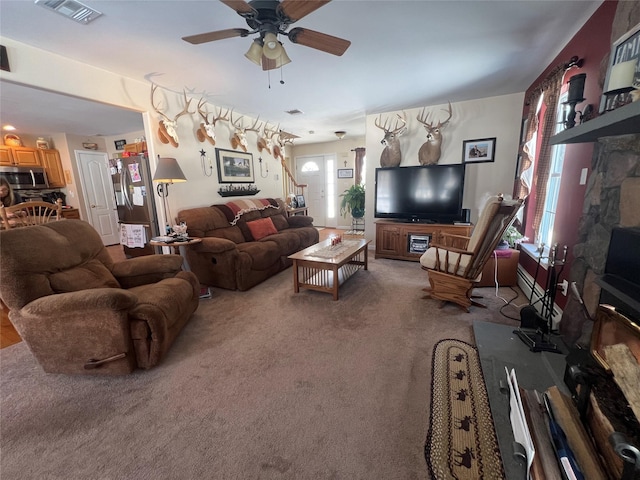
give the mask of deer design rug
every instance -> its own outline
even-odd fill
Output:
[[[478,353],[474,346],[459,340],[445,339],[437,343],[434,349],[432,368],[432,388],[430,426],[425,446],[425,456],[432,478],[439,480],[444,479],[467,479],[471,480],[504,478],[503,469]]]

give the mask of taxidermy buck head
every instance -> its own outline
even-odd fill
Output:
[[[448,118],[443,122],[439,121],[434,127],[433,122],[428,122],[428,113],[425,117],[425,111],[424,107],[421,114],[416,117],[419,122],[422,123],[427,133],[427,141],[421,147],[419,151],[418,157],[420,165],[428,165],[437,164],[441,156],[442,134],[442,128],[448,124],[452,116],[452,111],[450,102],[449,101],[448,110]]]
[[[273,148],[273,157],[280,159],[281,163],[285,162],[284,154],[286,145],[293,144],[294,138],[285,133],[279,130],[276,132],[278,133],[277,142]]]
[[[152,85],[151,92],[151,104],[153,108],[161,117],[158,130],[158,136],[161,142],[165,144],[170,144],[177,148],[179,143],[179,140],[176,128],[177,126],[177,121],[179,117],[185,114],[190,114],[196,112],[189,112],[188,110],[191,100],[187,98],[185,90],[183,92],[185,103],[184,109],[172,119],[170,118],[157,107],[154,103],[154,95],[157,85]]]
[[[207,102],[205,99],[201,99],[198,104],[197,110],[203,121],[198,128],[196,132],[196,136],[201,143],[207,140],[214,146],[216,142],[215,126],[219,120],[228,121],[227,115],[230,113],[228,109],[226,113],[222,114],[222,108],[218,111],[216,107],[216,113],[210,121],[209,118],[209,113],[202,109]]]
[[[234,122],[233,115],[233,111],[231,111],[231,120],[230,120],[234,127],[235,131],[231,139],[232,148],[234,149],[241,148],[245,152],[247,152],[248,144],[246,137],[246,133],[250,131],[256,132],[260,131],[261,126],[258,126],[259,116],[251,127],[245,127],[241,121],[243,118],[242,116],[235,121]]]
[[[266,150],[270,154],[272,154],[272,150],[275,145],[274,137],[279,129],[279,125],[274,129],[268,128],[268,122],[264,123],[262,132],[263,132],[262,136],[258,135],[258,140],[257,144],[259,152]]]
[[[381,144],[385,145],[380,158],[380,163],[381,167],[395,167],[400,165],[401,161],[401,153],[400,144],[398,139],[406,130],[406,115],[403,110],[402,116],[396,113],[397,118],[392,128],[390,119],[387,117],[383,124],[381,114],[374,122],[375,126],[383,130],[384,134]]]

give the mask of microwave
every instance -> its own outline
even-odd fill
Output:
[[[27,189],[44,189],[49,188],[47,176],[44,168],[40,167],[0,167],[0,177],[5,178],[14,190]]]

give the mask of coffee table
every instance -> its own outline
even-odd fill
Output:
[[[298,294],[301,288],[319,291],[333,294],[334,301],[339,299],[338,288],[360,268],[368,269],[368,240],[344,240],[339,244],[331,247],[331,239],[327,239],[287,257],[293,260],[294,292]]]

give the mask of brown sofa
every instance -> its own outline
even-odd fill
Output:
[[[187,223],[189,236],[202,238],[202,242],[186,248],[186,255],[191,269],[203,285],[230,289],[247,290],[291,265],[292,261],[286,257],[319,241],[319,231],[312,225],[313,217],[299,215],[289,217],[282,199],[254,199],[233,201],[213,206],[186,209],[178,212],[178,221]],[[266,222],[266,231],[260,230]]]
[[[0,273],[1,277],[0,298],[10,310],[9,318],[44,370],[50,373],[85,374],[122,374],[132,372],[136,367],[146,369],[157,365],[198,306],[199,298],[199,285],[193,273],[181,271],[183,260],[180,255],[152,255],[114,262],[93,227],[84,221],[68,219],[39,225],[0,231]]]

